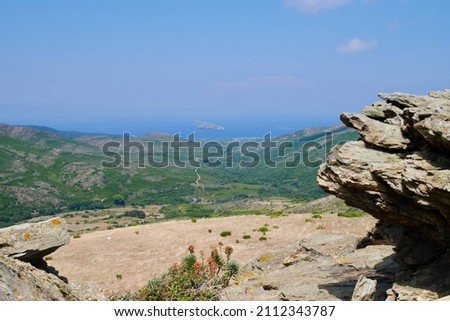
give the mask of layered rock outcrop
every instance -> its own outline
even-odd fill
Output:
[[[70,235],[68,232],[66,222],[58,218],[53,219],[38,223],[27,223],[2,229],[0,231],[0,253],[22,261],[33,263],[39,262],[47,255],[53,252],[60,247],[70,242]]]
[[[285,301],[296,300],[308,301],[313,300],[325,301],[346,300],[385,300],[387,296],[386,291],[392,286],[393,276],[398,269],[398,265],[392,260],[393,246],[387,245],[370,245],[364,248],[357,249],[360,238],[355,236],[334,234],[316,235],[304,239],[295,247],[290,247],[274,252],[268,252],[243,267],[240,279],[235,284],[223,290],[223,299],[244,301],[251,300],[281,300]]]
[[[44,257],[70,241],[70,235],[65,221],[59,218],[54,218],[49,220],[37,223],[28,223],[7,228],[0,229],[0,301],[11,300],[95,300],[104,299],[100,289],[93,284],[71,283],[64,278],[59,276],[57,271],[45,262]]]
[[[401,263],[408,273],[397,276],[398,283],[406,284],[415,278],[415,284],[421,284],[422,288],[428,288],[439,296],[450,293],[450,276],[446,273],[439,275],[439,281],[430,277],[422,282],[417,279],[426,274],[427,268],[433,268],[440,272],[449,263],[450,235],[450,90],[430,92],[427,96],[418,96],[400,93],[386,94],[378,94],[382,100],[364,108],[361,114],[343,113],[340,119],[347,125],[357,130],[361,136],[361,140],[346,143],[333,149],[327,162],[320,168],[317,179],[319,184],[324,190],[341,198],[349,205],[360,208],[378,218],[385,226],[389,224],[397,232],[392,235],[396,243],[396,260]],[[403,292],[396,285],[397,293]]]

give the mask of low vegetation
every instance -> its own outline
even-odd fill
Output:
[[[227,237],[232,235],[231,231],[225,230],[226,231],[222,231],[220,234],[221,237]]]
[[[356,209],[348,209],[348,210],[338,213],[338,216],[341,217],[353,218],[357,217],[361,217],[365,215],[366,213],[360,210]]]
[[[127,211],[122,215],[125,217],[132,217],[142,219],[144,219],[146,216],[145,212],[140,210],[130,210],[132,211]]]
[[[224,246],[220,242],[218,247],[213,248],[207,258],[202,251],[198,256],[193,245],[188,246],[189,254],[183,258],[182,262],[174,264],[167,273],[160,276],[149,281],[147,285],[139,290],[135,293],[125,295],[121,297],[113,297],[112,300],[153,301],[194,301],[219,300],[219,291],[229,285],[230,281],[236,278],[239,272],[239,267],[238,263],[230,259],[233,249],[231,246]]]

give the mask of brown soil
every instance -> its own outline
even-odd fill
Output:
[[[71,280],[95,281],[104,291],[106,295],[119,294],[129,291],[134,291],[146,284],[149,279],[164,272],[174,263],[180,261],[187,253],[187,245],[194,244],[197,253],[202,250],[209,254],[210,248],[221,242],[234,248],[233,259],[237,260],[240,264],[244,264],[268,252],[291,246],[295,248],[300,239],[316,234],[336,233],[363,236],[377,221],[369,215],[359,218],[342,218],[332,214],[323,215],[322,219],[311,219],[311,214],[292,214],[275,218],[264,216],[243,216],[205,219],[201,219],[194,223],[190,221],[172,221],[82,234],[80,238],[72,240],[68,245],[61,248],[51,255],[53,259],[47,263],[53,266],[64,276]],[[262,233],[256,230],[265,225],[270,229],[265,235],[267,241],[259,241]],[[232,236],[222,238],[219,233],[225,230],[232,231]],[[251,239],[243,240],[243,234],[251,235]]]

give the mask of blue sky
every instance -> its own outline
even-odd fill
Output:
[[[295,117],[337,117],[341,111],[356,111],[375,100],[378,92],[400,91],[423,94],[429,91],[450,87],[450,1],[384,0],[164,0],[54,1],[0,0],[0,122],[49,125],[103,121],[115,121],[174,115],[181,117],[188,115],[206,119],[211,116],[291,115]]]

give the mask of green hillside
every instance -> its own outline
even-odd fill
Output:
[[[112,160],[101,153],[101,146],[107,141],[119,137],[61,132],[47,128],[0,125],[0,226],[7,226],[34,216],[54,214],[61,212],[96,209],[127,205],[142,205],[155,204],[166,205],[162,210],[168,218],[177,216],[200,217],[203,212],[217,212],[215,205],[238,200],[247,199],[280,197],[295,201],[315,199],[324,195],[315,182],[318,167],[308,167],[303,164],[287,169],[285,164],[294,158],[293,153],[301,149],[302,145],[312,141],[325,144],[325,131],[333,131],[333,145],[343,140],[353,140],[357,138],[357,133],[341,127],[299,131],[275,139],[277,144],[287,141],[293,141],[293,147],[285,150],[284,156],[280,156],[277,150],[272,150],[271,157],[278,166],[271,168],[262,163],[253,168],[242,168],[237,165],[231,168],[220,167],[210,167],[211,163],[205,162],[197,170],[190,165],[183,169],[173,165],[163,168],[157,168],[148,166],[138,167],[138,151],[132,148],[130,157],[131,163],[128,168],[120,167],[110,168],[102,167],[102,162]],[[162,156],[161,141],[168,138],[163,136],[147,136],[135,139],[144,143],[148,140],[153,141],[157,156]],[[324,150],[311,152],[310,159],[324,159]],[[246,158],[237,153],[232,154],[234,165]],[[264,150],[260,147],[252,150],[262,158]],[[179,158],[186,161],[189,156],[183,150]],[[194,158],[201,161],[201,156],[197,153]],[[229,141],[220,141],[225,147]],[[169,158],[172,159],[174,153],[169,152]]]

